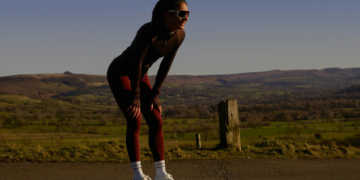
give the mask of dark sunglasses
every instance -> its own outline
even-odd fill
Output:
[[[188,10],[178,10],[180,11],[176,10],[168,10],[168,12],[177,12],[177,17],[183,18],[187,16],[188,17],[189,17],[190,11]]]

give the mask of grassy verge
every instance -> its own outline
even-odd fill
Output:
[[[337,145],[334,141],[326,145],[315,145],[287,140],[269,139],[264,138],[253,145],[243,144],[241,153],[227,149],[187,149],[180,147],[165,150],[165,154],[166,160],[222,159],[241,158],[258,158],[281,159],[296,159],[303,158],[318,159],[341,158],[360,158],[360,149],[355,147]],[[108,141],[92,145],[83,144],[70,147],[48,147],[37,145],[29,145],[3,144],[0,148],[0,162],[93,162],[129,162],[125,145],[114,141]],[[141,148],[141,161],[152,161],[152,155],[149,148]]]

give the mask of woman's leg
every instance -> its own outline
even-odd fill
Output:
[[[141,115],[137,118],[135,118],[131,117],[127,111],[127,109],[130,105],[131,103],[131,99],[132,95],[130,81],[128,77],[126,76],[121,76],[116,78],[107,76],[109,77],[108,78],[109,85],[117,103],[120,109],[125,117],[127,122],[126,139],[126,145],[129,157],[129,158],[132,163],[140,161],[140,153],[139,138],[139,134],[141,123]]]
[[[144,116],[149,127],[149,145],[153,155],[156,172],[156,177],[158,178],[162,177],[162,178],[170,176],[166,172],[164,156],[164,140],[162,126],[162,120],[161,115],[158,110],[154,108],[152,112],[150,108],[152,96],[152,88],[148,76],[144,76],[141,80],[140,84],[141,102],[141,111]]]
[[[146,120],[149,127],[149,145],[153,155],[156,172],[156,177],[160,178],[161,177],[163,178],[168,176],[166,170],[165,166],[164,153],[164,140],[162,126],[162,120],[161,115],[158,110],[154,108],[152,112],[150,109],[152,94],[152,88],[148,76],[144,76],[141,80],[140,86],[141,90],[140,93],[143,93],[139,96],[143,98],[141,101],[142,106],[141,110]]]
[[[139,134],[141,123],[141,115],[137,118],[132,118],[127,111],[127,109],[131,103],[131,99],[132,95],[130,81],[127,76],[122,76],[113,78],[113,77],[108,75],[108,80],[111,90],[120,109],[125,117],[127,122],[126,139],[126,145],[131,165],[134,175],[134,180],[143,179],[145,176],[142,170],[141,166],[140,157]]]
[[[142,78],[141,79],[140,86],[140,90],[141,96],[140,94],[141,102],[141,111],[149,127],[149,145],[150,149],[152,152],[155,163],[156,162],[164,160],[164,140],[162,126],[162,119],[160,114],[158,110],[154,108],[152,112],[150,109],[150,104],[152,96],[152,89],[150,81],[147,75]]]

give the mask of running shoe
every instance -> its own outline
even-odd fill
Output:
[[[150,180],[152,179],[148,176],[146,175],[140,180]],[[136,178],[132,179],[135,180],[135,179]]]
[[[167,173],[165,176],[159,177],[158,178],[156,175],[155,180],[174,180],[172,175]]]

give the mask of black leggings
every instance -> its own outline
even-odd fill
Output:
[[[133,95],[131,91],[131,85],[128,76],[113,77],[108,75],[107,77],[111,90],[120,109],[124,115],[126,119],[127,123],[126,138],[126,144],[129,157],[131,162],[141,161],[140,160],[139,133],[141,124],[141,115],[137,118],[131,117],[127,109],[131,104]],[[164,160],[164,141],[162,127],[162,119],[160,114],[158,110],[154,108],[152,112],[150,109],[151,101],[151,91],[152,89],[150,81],[147,75],[142,77],[140,83],[140,90],[141,112],[145,119],[148,125],[149,129],[149,147],[152,152],[153,156],[155,162],[159,161]]]

